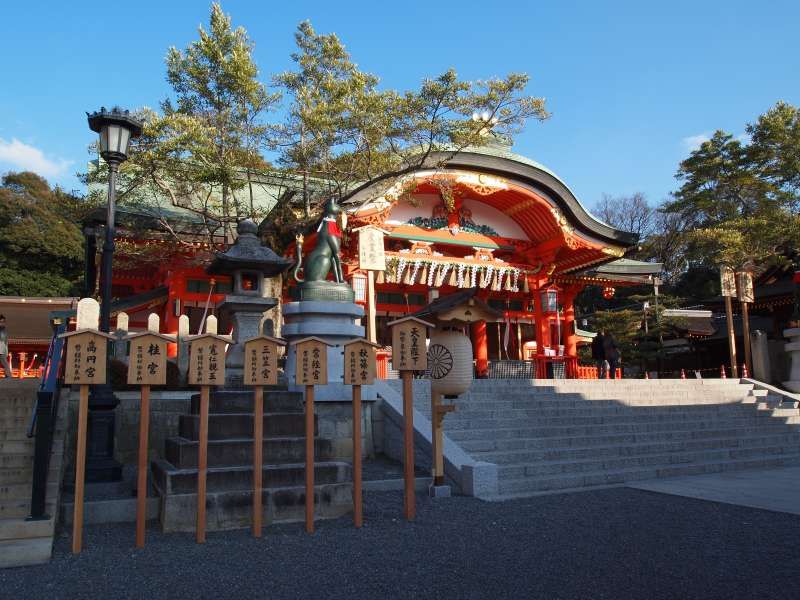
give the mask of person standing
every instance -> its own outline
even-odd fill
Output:
[[[608,362],[610,371],[610,378],[615,380],[618,366],[620,362],[620,354],[619,349],[613,336],[610,332],[604,336],[604,342],[603,342],[605,358]]]
[[[8,359],[8,337],[5,318],[4,315],[0,314],[0,365],[3,368],[6,378],[12,378],[11,368]]]
[[[591,343],[591,352],[592,358],[597,364],[598,379],[605,379],[606,361],[604,339],[604,331],[601,331],[596,334]]]

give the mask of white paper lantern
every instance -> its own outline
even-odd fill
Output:
[[[430,344],[428,350],[428,368],[430,376],[432,392],[450,396],[465,393],[470,387],[473,376],[473,356],[471,340],[460,331],[449,330],[435,330],[430,339]]]

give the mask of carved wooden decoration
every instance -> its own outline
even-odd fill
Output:
[[[402,371],[404,370],[423,371],[427,369],[427,350],[426,343],[428,329],[434,325],[414,317],[407,317],[391,322],[387,325],[392,329],[392,365],[394,369]]]
[[[244,352],[245,360],[243,378],[244,385],[257,386],[276,385],[278,381],[278,348],[287,344],[284,340],[268,336],[260,336],[246,341],[244,345]]]

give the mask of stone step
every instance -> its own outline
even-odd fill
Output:
[[[0,485],[0,501],[5,500],[11,500],[26,499],[29,501],[31,497],[31,482],[24,482],[22,483],[10,483]],[[55,483],[47,485],[47,496],[54,495],[58,493],[58,487]]]
[[[208,446],[208,463],[210,467],[225,466],[238,466],[251,465],[253,461],[253,438],[243,438],[241,439],[210,440]],[[263,444],[263,464],[297,463],[305,460],[305,437],[265,437]],[[166,460],[179,469],[196,468],[199,442],[175,436],[166,440]],[[333,456],[333,447],[330,440],[317,438],[315,442],[315,456],[317,460],[330,460]]]
[[[252,413],[254,409],[254,392],[250,390],[224,390],[210,393],[209,404],[209,413]],[[303,412],[303,394],[299,392],[290,392],[285,390],[273,389],[264,391],[264,411],[269,412]],[[191,414],[199,414],[200,395],[196,394],[191,397]]]
[[[660,431],[654,432],[609,434],[589,436],[576,435],[561,437],[519,437],[503,439],[491,438],[462,440],[458,443],[464,450],[477,456],[482,452],[551,448],[555,449],[576,447],[601,446],[616,444],[621,445],[650,442],[671,441],[746,436],[761,434],[783,435],[797,432],[796,428],[778,423],[767,423],[759,427],[741,427]]]
[[[612,485],[641,480],[725,472],[758,468],[772,468],[800,464],[800,454],[788,454],[778,456],[724,461],[654,467],[640,467],[627,469],[605,470],[547,477],[529,477],[501,480],[499,484],[500,495],[518,495],[557,490],[588,488],[596,486]]]
[[[153,481],[162,494],[196,493],[197,485],[197,469],[178,469],[163,460],[158,460],[153,462]],[[235,490],[248,490],[252,485],[253,470],[251,466],[209,468],[207,474],[207,488],[209,492],[219,492]],[[264,465],[263,470],[263,487],[268,488],[297,486],[305,482],[305,463],[278,465]],[[329,461],[315,464],[315,482],[320,484],[339,483],[351,480],[351,463]]]
[[[30,513],[30,489],[29,489],[27,498],[20,499],[18,498],[14,499],[0,500],[0,519],[27,517]],[[55,496],[48,492],[45,510],[46,513],[52,515],[55,507]]]
[[[248,490],[211,492],[207,496],[207,527],[209,531],[250,527],[252,520],[252,491]],[[262,490],[263,522],[265,528],[276,523],[296,522],[304,520],[305,510],[305,487],[297,485],[266,488]],[[315,486],[314,514],[316,519],[337,518],[352,511],[352,486],[350,482],[319,484]],[[169,495],[162,498],[161,520],[165,532],[195,532],[196,498],[195,493]]]
[[[34,538],[4,540],[0,539],[0,568],[8,568],[44,564],[48,563],[51,560],[53,540],[52,535]]]
[[[576,436],[589,436],[623,434],[636,434],[671,431],[708,431],[723,428],[759,427],[767,425],[786,425],[782,419],[773,421],[758,417],[742,417],[700,421],[684,419],[679,421],[669,420],[646,422],[616,422],[585,424],[547,425],[514,422],[514,426],[447,430],[447,419],[445,419],[445,432],[450,439],[459,443],[464,440],[511,439],[522,437],[550,438]]]
[[[35,440],[32,438],[26,438],[22,440],[0,440],[0,455],[13,454],[26,454],[32,457],[34,452],[34,446]]]
[[[770,457],[788,454],[800,454],[800,444],[781,446],[757,446],[749,448],[735,448],[647,454],[642,456],[612,457],[577,460],[559,460],[523,463],[498,466],[498,478],[502,480],[526,477],[540,477],[552,475],[598,471],[610,471],[646,467],[659,468],[678,464],[724,462],[732,460],[760,457]]]
[[[494,419],[485,419],[445,420],[445,432],[467,429],[496,429],[517,428],[585,426],[609,424],[647,424],[663,422],[702,422],[695,415],[681,413],[657,415],[646,414],[638,415],[590,416],[573,416],[567,417],[561,416],[521,420],[504,418]],[[753,425],[768,418],[769,414],[759,414],[753,413],[752,415],[738,416],[731,416],[719,415],[719,419],[736,420]],[[786,422],[796,422],[800,417],[788,417]],[[703,419],[707,423],[712,423],[714,419]]]
[[[447,419],[452,422],[464,419],[468,420],[481,419],[516,419],[523,420],[556,417],[592,417],[596,416],[609,417],[632,415],[652,415],[657,416],[673,414],[680,414],[700,418],[715,417],[719,415],[756,415],[752,405],[748,406],[740,405],[682,406],[636,407],[615,406],[599,407],[589,405],[584,407],[574,407],[485,410],[457,410],[449,415]]]
[[[254,419],[252,414],[233,413],[229,414],[209,414],[209,439],[239,439],[252,436]],[[305,415],[301,413],[269,413],[264,416],[263,432],[266,437],[295,437],[305,434]],[[190,440],[197,440],[199,436],[199,415],[179,415],[179,435]],[[317,418],[315,414],[315,436],[317,433]]]
[[[16,419],[18,418],[29,419],[32,413],[32,408],[28,406],[12,405],[5,405],[3,399],[0,403],[0,419]]]
[[[704,439],[600,445],[581,447],[529,449],[509,451],[474,452],[474,458],[500,465],[512,465],[532,463],[544,463],[554,461],[575,461],[621,457],[641,457],[653,454],[675,454],[703,450],[743,449],[760,447],[795,446],[800,447],[800,433],[778,435],[760,435]]]
[[[613,400],[593,400],[566,398],[548,399],[531,398],[517,399],[504,398],[496,400],[471,400],[463,401],[459,398],[453,402],[457,413],[474,410],[493,410],[555,408],[603,408],[608,407],[655,408],[652,404]],[[738,401],[725,403],[721,403],[717,401],[699,402],[692,399],[685,399],[678,402],[674,402],[664,406],[685,408],[698,407],[726,407],[747,404],[752,406],[755,402]],[[420,401],[414,403],[417,410],[430,412],[430,400]]]
[[[54,531],[54,519],[28,521],[24,518],[12,518],[0,519],[0,540],[23,539],[52,536]]]

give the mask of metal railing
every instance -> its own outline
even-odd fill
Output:
[[[31,498],[30,520],[49,519],[45,512],[46,504],[47,483],[54,431],[59,405],[59,381],[64,344],[64,340],[59,336],[66,331],[66,319],[62,320],[54,319],[53,323],[53,334],[42,371],[42,379],[37,395],[37,399],[28,429],[27,437],[35,437],[33,475]]]

